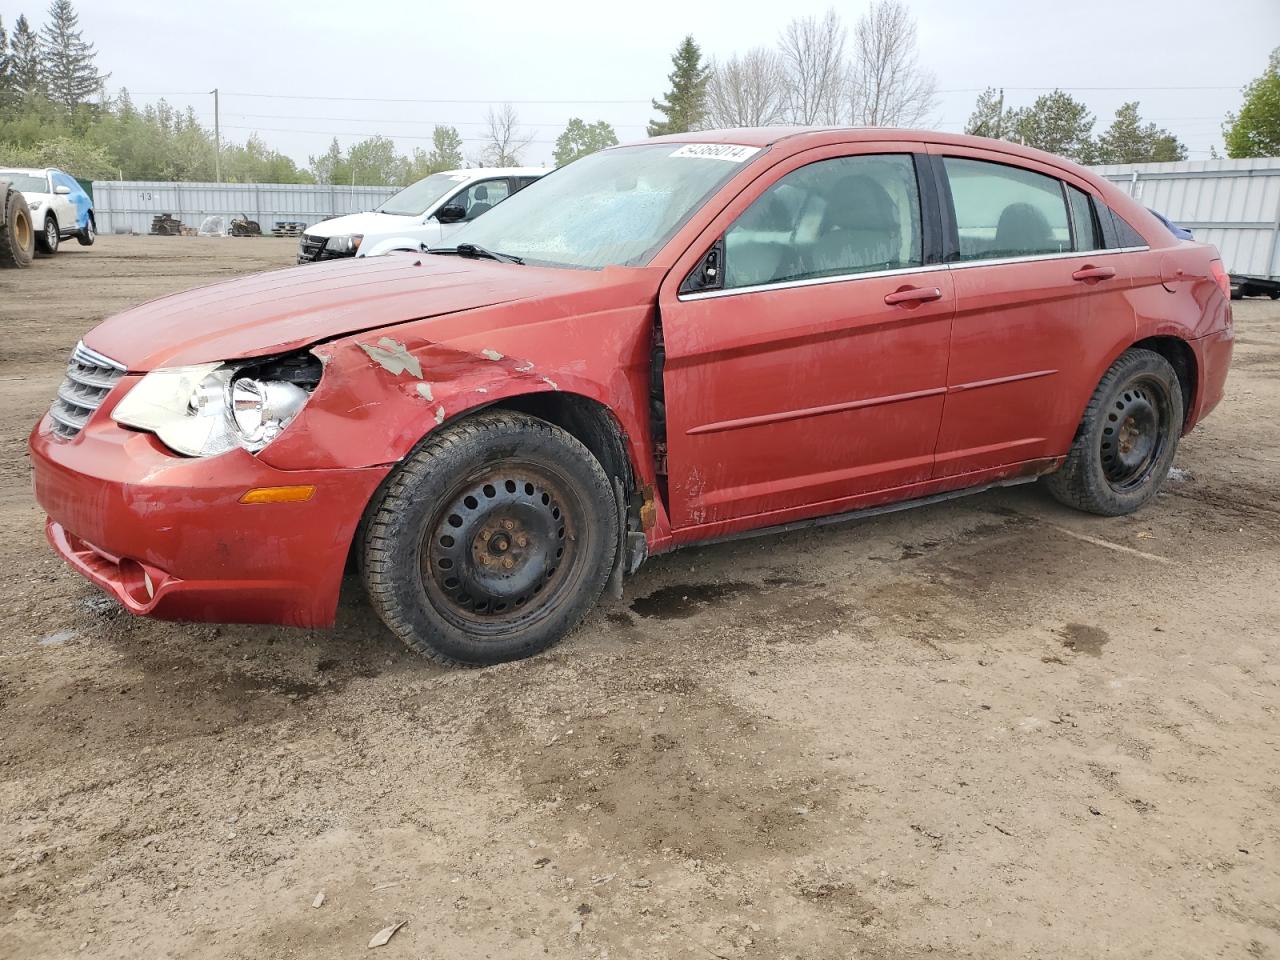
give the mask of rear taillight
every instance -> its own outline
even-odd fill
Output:
[[[1214,279],[1224,294],[1229,298],[1231,293],[1231,282],[1221,260],[1215,259],[1210,262],[1211,273]]]

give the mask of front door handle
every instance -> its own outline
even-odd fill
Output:
[[[1116,274],[1116,270],[1111,267],[1099,267],[1087,266],[1072,273],[1072,279],[1078,281],[1089,283],[1093,283],[1102,280],[1114,278]]]
[[[926,302],[935,301],[942,298],[942,291],[939,287],[925,288],[906,287],[884,296],[884,304],[889,305],[902,305],[911,306]]]

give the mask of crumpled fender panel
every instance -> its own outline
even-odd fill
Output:
[[[634,467],[646,484],[653,481],[648,418],[648,376],[654,307],[643,287],[590,297],[567,297],[535,304],[510,304],[366,332],[313,347],[326,369],[311,401],[282,435],[258,456],[277,469],[302,470],[382,465],[401,461],[423,437],[447,422],[512,397],[554,391],[572,392],[596,401],[610,409],[624,431]],[[541,315],[531,320],[528,312],[536,307]]]

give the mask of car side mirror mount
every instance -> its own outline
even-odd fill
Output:
[[[464,220],[466,216],[466,209],[460,205],[454,204],[449,204],[442,207],[436,212],[435,217],[440,223],[445,224],[458,222]]]
[[[72,192],[69,187],[65,185],[57,185],[54,190],[55,195],[68,195]]]
[[[716,241],[686,278],[679,289],[679,293],[690,293],[723,288],[725,249],[723,237]]]

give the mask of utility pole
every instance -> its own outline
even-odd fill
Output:
[[[996,128],[995,135],[996,139],[1000,139],[1002,134],[1002,128],[1004,108],[1004,90],[1000,87],[999,94],[999,102],[996,123]]]
[[[214,88],[211,92],[214,99],[215,152],[215,176],[216,182],[221,183],[220,168],[220,126],[219,93],[218,89]]]

